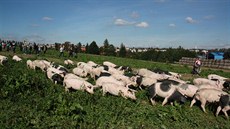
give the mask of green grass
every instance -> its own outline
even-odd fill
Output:
[[[226,120],[222,112],[217,119],[214,115],[216,109],[216,105],[210,104],[206,105],[207,114],[203,113],[199,106],[199,103],[194,105],[191,109],[189,106],[190,102],[189,101],[182,105],[175,103],[175,106],[167,105],[161,107],[162,99],[159,98],[156,105],[152,106],[149,101],[147,95],[147,91],[143,90],[136,93],[138,99],[134,101],[120,97],[113,96],[108,94],[102,97],[102,91],[98,89],[93,95],[81,91],[65,92],[63,86],[54,84],[46,78],[45,74],[40,71],[34,71],[26,68],[26,59],[47,59],[62,64],[67,57],[58,58],[58,52],[51,50],[47,54],[38,56],[34,55],[26,55],[18,53],[16,54],[23,58],[23,62],[15,62],[10,59],[6,66],[0,66],[0,107],[1,111],[0,118],[0,127],[3,128],[87,128],[98,128],[103,129],[112,128],[127,129],[125,128],[135,129],[146,128],[144,129],[161,128],[163,129],[168,128],[184,128],[188,129],[199,128],[203,129],[208,128],[230,128],[230,124],[229,120]],[[147,61],[113,57],[101,56],[79,53],[77,58],[70,58],[76,62],[81,61],[86,62],[90,60],[94,61],[99,64],[107,60],[119,65],[131,66],[133,68],[159,68],[185,74],[190,74],[191,68],[187,66],[183,66],[175,64],[160,63]],[[205,77],[212,72],[226,77],[230,77],[229,73],[221,70],[203,69],[201,76]],[[0,54],[6,55],[10,58],[12,57],[13,53],[0,52]]]

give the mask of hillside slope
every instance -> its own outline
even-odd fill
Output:
[[[207,114],[203,113],[199,107],[199,103],[189,109],[189,101],[182,105],[175,103],[175,106],[168,105],[164,106],[161,106],[162,98],[157,98],[157,105],[153,106],[150,103],[148,99],[146,90],[138,91],[136,95],[137,101],[127,100],[123,98],[110,95],[102,96],[102,91],[98,90],[92,95],[81,91],[65,92],[63,86],[59,85],[54,85],[51,81],[46,78],[45,74],[40,71],[34,71],[26,68],[26,59],[45,59],[63,64],[63,60],[67,58],[58,58],[58,53],[50,51],[52,52],[41,56],[18,54],[18,55],[23,58],[23,62],[15,62],[10,59],[6,66],[0,66],[0,106],[1,110],[0,121],[0,127],[7,128],[133,128],[137,129],[142,128],[203,128],[230,128],[230,123],[228,119],[227,121],[222,113],[216,118],[214,115],[217,105],[210,104],[206,106]],[[113,62],[119,65],[126,65],[136,68],[159,68],[181,73],[188,76],[186,79],[191,81],[190,74],[191,69],[187,66],[184,66],[146,61],[137,60],[122,58],[99,56],[84,54],[78,54],[78,58],[70,58],[76,62],[81,61],[86,62],[90,60],[100,64],[106,60]],[[221,70],[208,70],[203,70],[201,76],[205,77],[212,72],[229,78],[229,73]],[[0,53],[11,58],[13,54],[2,52]]]

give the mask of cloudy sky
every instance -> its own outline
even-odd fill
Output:
[[[75,43],[81,42],[83,44],[90,43],[95,40],[99,46],[103,44],[104,40],[108,39],[109,43],[119,46],[122,42],[127,47],[176,47],[181,46],[185,48],[215,48],[230,47],[230,0],[0,0],[0,39],[19,40],[28,40],[32,42],[45,43],[50,43],[70,41],[70,42]]]

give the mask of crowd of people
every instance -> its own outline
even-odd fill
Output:
[[[47,51],[47,45],[44,44],[40,45],[42,44],[30,43],[20,43],[19,45],[20,51],[21,51],[25,54],[37,54],[38,55],[42,52],[45,54]]]
[[[35,43],[30,43],[25,41],[23,42],[19,42],[12,40],[13,41],[9,40],[5,41],[6,40],[0,40],[0,51],[4,50],[8,51],[12,51],[14,53],[16,52],[16,48],[19,47],[19,50],[25,54],[35,54],[39,55],[42,51],[45,54],[47,50],[48,49],[46,44],[37,44],[34,42]]]
[[[67,49],[68,53],[68,57],[76,57],[77,55],[77,49],[73,46],[71,46]],[[59,52],[60,52],[59,57],[64,57],[64,51],[65,49],[64,45],[60,45]]]
[[[5,51],[9,51],[7,52],[12,51],[14,53],[16,52],[16,48],[19,48],[20,52],[24,53],[25,54],[38,54],[36,55],[42,54],[40,53],[46,54],[47,51],[49,47],[48,46],[50,45],[46,44],[40,44],[33,42],[35,43],[28,42],[26,41],[20,42],[12,40],[1,40],[0,38],[0,52],[4,50]],[[69,46],[69,48],[65,48],[64,45],[60,45],[59,51],[60,51],[59,57],[65,57],[64,54],[65,49],[68,53],[68,57],[76,57],[77,52],[75,50],[75,46],[73,49],[73,46]]]
[[[0,50],[1,52],[4,48],[6,51],[13,51],[15,54],[17,43],[16,41],[6,41],[2,40],[4,41],[0,40]]]

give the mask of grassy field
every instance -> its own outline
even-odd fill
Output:
[[[98,88],[93,95],[79,91],[65,92],[63,86],[59,85],[54,85],[51,81],[46,78],[45,74],[40,71],[35,71],[27,69],[25,64],[27,59],[46,59],[58,63],[63,64],[64,59],[68,56],[59,58],[58,55],[59,53],[53,50],[49,50],[45,55],[26,55],[19,53],[16,54],[23,58],[23,62],[15,62],[10,59],[6,66],[0,66],[0,107],[1,111],[0,118],[0,127],[3,128],[84,128],[88,129],[95,128],[105,129],[110,128],[138,129],[142,128],[146,129],[159,128],[165,129],[170,128],[174,129],[177,128],[199,128],[203,129],[208,128],[230,128],[230,124],[229,120],[226,120],[222,112],[218,118],[214,116],[217,104],[206,104],[207,114],[203,113],[198,103],[191,108],[189,108],[190,100],[183,105],[177,103],[173,106],[169,105],[161,106],[162,99],[158,97],[157,104],[158,105],[152,106],[148,99],[146,90],[141,90],[136,93],[137,101],[127,100],[123,98],[110,95],[102,96],[102,92]],[[183,78],[191,81],[195,76],[190,75],[191,67],[174,64],[159,63],[155,62],[123,58],[100,56],[79,53],[77,58],[69,58],[76,62],[81,61],[86,62],[90,60],[94,61],[99,64],[107,60],[119,65],[131,66],[133,68],[148,68],[150,69],[159,68],[176,72],[183,74]],[[212,70],[204,67],[200,76],[205,77],[211,73],[218,74],[230,78],[230,74],[224,70]],[[0,52],[1,55],[5,55],[10,58],[13,56],[13,52]]]

